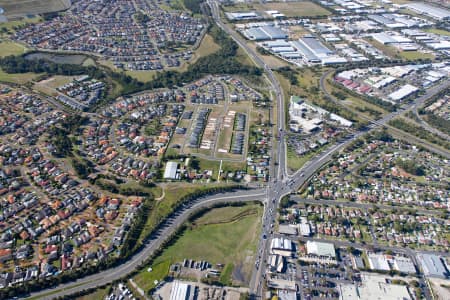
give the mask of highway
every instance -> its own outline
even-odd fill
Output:
[[[142,249],[133,256],[126,262],[114,268],[64,284],[29,295],[43,299],[51,299],[107,284],[123,277],[132,272],[157,250],[195,211],[218,203],[231,202],[256,201],[263,202],[265,207],[263,217],[263,226],[257,252],[257,261],[250,280],[250,292],[253,299],[262,299],[265,267],[269,251],[269,242],[274,235],[273,228],[275,224],[278,204],[281,198],[297,190],[314,174],[325,164],[331,160],[331,156],[344,148],[353,141],[369,131],[384,125],[390,120],[402,113],[413,109],[415,104],[406,105],[401,111],[390,113],[383,118],[372,122],[367,131],[359,131],[325,150],[305,164],[302,168],[290,176],[287,175],[286,168],[285,115],[284,95],[280,85],[273,72],[252,49],[248,47],[239,34],[222,22],[219,11],[219,4],[214,0],[208,0],[214,20],[219,27],[230,35],[247,53],[256,64],[264,70],[272,86],[277,108],[277,126],[274,131],[278,137],[275,151],[272,146],[272,177],[265,189],[256,189],[244,190],[200,198],[184,206],[165,221],[157,232],[151,236]],[[428,91],[426,95],[419,98],[416,104],[422,103],[437,93],[441,85]],[[446,84],[450,85],[448,79]],[[52,292],[50,296],[45,295]]]

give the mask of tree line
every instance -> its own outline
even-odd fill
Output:
[[[244,65],[236,59],[237,51],[239,47],[236,42],[217,26],[213,25],[208,30],[216,43],[220,46],[220,50],[216,52],[200,58],[193,64],[189,65],[186,71],[182,72],[172,71],[166,71],[158,73],[152,81],[145,83],[141,82],[122,72],[116,72],[104,67],[75,65],[76,64],[58,64],[45,59],[38,59],[34,60],[26,59],[25,55],[19,56],[8,56],[0,59],[0,66],[5,73],[46,73],[52,75],[57,75],[74,76],[86,74],[93,78],[100,80],[105,80],[109,78],[122,86],[122,95],[126,95],[146,90],[161,88],[172,88],[179,85],[197,80],[209,74],[223,74],[249,76],[261,76],[261,69],[254,66]],[[108,95],[111,97],[115,95]]]

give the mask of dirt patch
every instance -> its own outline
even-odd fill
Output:
[[[245,284],[246,282],[245,275],[243,271],[243,266],[241,263],[234,268],[232,275],[232,278],[233,282],[237,282]]]

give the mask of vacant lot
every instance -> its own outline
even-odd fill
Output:
[[[0,6],[4,9],[6,17],[13,17],[39,14],[64,10],[69,8],[71,4],[71,0],[13,0],[15,1],[7,0],[0,0]]]
[[[0,69],[0,82],[23,84],[24,84],[31,81],[37,77],[43,74],[29,73],[12,74],[6,73]]]
[[[11,55],[20,55],[26,52],[28,49],[22,45],[14,42],[8,41],[3,41],[1,42],[0,43],[0,57],[3,57]]]
[[[184,258],[199,260],[205,260],[213,264],[221,263],[228,266],[227,277],[231,276],[233,269],[239,273],[244,274],[245,282],[249,280],[254,260],[254,256],[260,230],[260,221],[262,213],[262,207],[258,205],[247,205],[242,207],[227,207],[214,209],[194,221],[183,233],[177,241],[163,252],[163,254],[156,259],[152,265],[153,271],[149,272],[146,267],[137,275],[133,278],[137,285],[147,291],[155,286],[154,280],[161,281],[168,273],[170,264],[183,261]]]
[[[254,7],[256,10],[261,11],[276,10],[284,14],[288,17],[297,17],[295,16],[303,17],[326,16],[331,15],[329,11],[316,4],[312,2],[306,1],[301,1],[299,2],[281,2],[275,3],[255,4]]]
[[[404,51],[400,53],[400,55],[401,57],[407,60],[411,60],[426,59],[434,59],[434,55],[430,53],[425,53],[418,51]]]
[[[450,31],[434,28],[427,28],[429,29],[425,29],[424,31],[432,33],[441,35],[450,36]]]

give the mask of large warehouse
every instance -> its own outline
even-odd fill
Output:
[[[420,14],[424,14],[429,16],[437,20],[443,21],[444,20],[450,20],[450,11],[445,9],[424,3],[420,3],[416,2],[417,3],[406,4],[405,6],[410,9]]]
[[[257,41],[268,40],[285,39],[288,37],[287,33],[280,29],[280,28],[273,26],[263,26],[259,27],[256,27],[248,29],[243,31],[243,33],[248,39]]]
[[[321,42],[314,36],[305,36],[296,41],[292,42],[293,44],[298,50],[302,55],[307,62],[313,63],[332,64],[341,63],[345,63],[346,59],[338,56],[331,50],[329,49]]]

